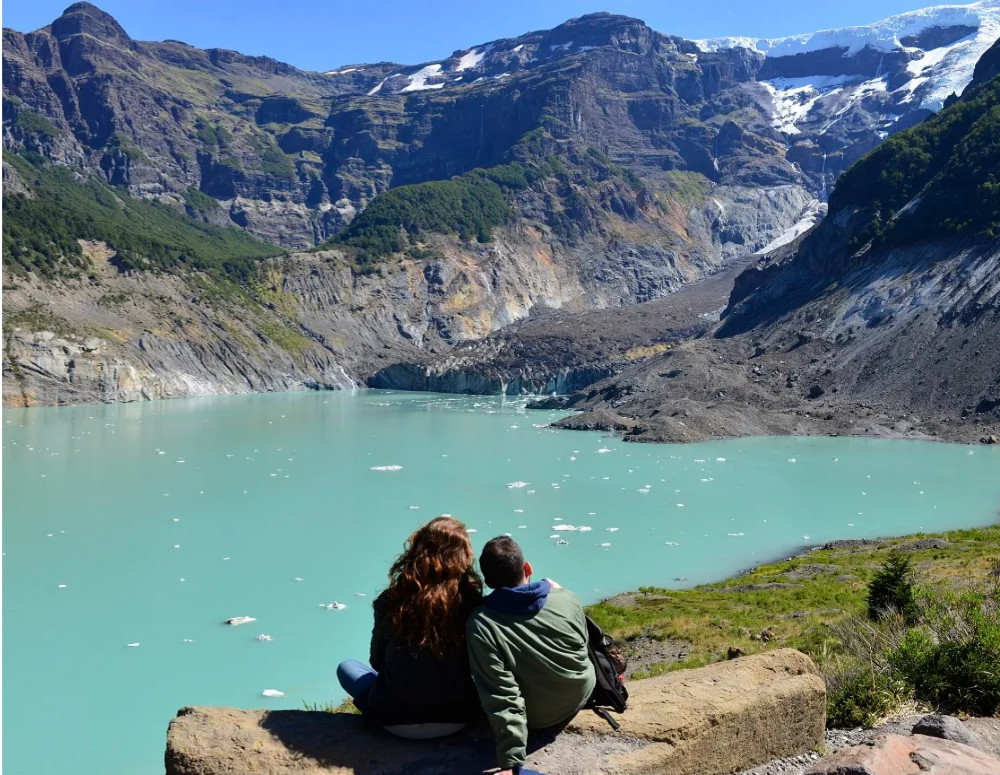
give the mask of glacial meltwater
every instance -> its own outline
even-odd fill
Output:
[[[991,523],[1000,505],[1000,449],[931,443],[836,438],[763,438],[685,445],[630,445],[608,435],[546,429],[561,413],[525,410],[523,400],[364,391],[205,398],[125,405],[3,410],[3,768],[6,775],[153,775],[161,772],[167,723],[185,705],[293,708],[340,701],[334,668],[344,657],[366,658],[373,597],[384,584],[388,566],[416,525],[447,512],[468,524],[477,551],[489,537],[508,532],[520,540],[539,575],[553,576],[589,602],[642,585],[682,586],[715,580],[807,545],[834,539],[936,531]],[[234,628],[222,622],[238,615],[257,620]]]

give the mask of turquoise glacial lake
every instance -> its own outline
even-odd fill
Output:
[[[560,413],[527,411],[520,400],[363,391],[204,398],[125,405],[3,410],[3,770],[6,775],[151,775],[161,773],[167,723],[185,705],[295,708],[342,699],[334,669],[344,657],[366,658],[373,596],[383,587],[388,567],[416,525],[448,512],[472,527],[477,551],[491,536],[509,532],[520,541],[539,574],[556,578],[589,602],[642,585],[682,586],[721,579],[749,566],[822,541],[992,524],[1000,506],[1000,448],[841,438],[758,438],[688,445],[635,445],[596,433],[558,431],[543,427]],[[257,621],[235,628],[222,622],[238,615]]]

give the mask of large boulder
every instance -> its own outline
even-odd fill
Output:
[[[1000,775],[1000,761],[966,745],[923,735],[906,736],[890,734],[839,752],[822,760],[807,771],[806,775]]]
[[[963,722],[952,716],[932,714],[921,718],[913,727],[912,734],[918,734],[957,742],[981,750],[981,746],[977,738]]]
[[[630,684],[629,709],[620,717],[621,729],[615,734],[604,720],[585,710],[560,735],[539,736],[531,741],[528,765],[545,772],[561,775],[625,775],[647,773],[662,775],[719,775],[810,750],[823,741],[825,718],[825,686],[810,658],[792,649],[781,649],[692,670],[682,671]],[[367,728],[359,716],[303,711],[242,710],[230,708],[191,707],[182,709],[168,727],[166,775],[348,775],[384,775],[407,772],[435,775],[458,772],[480,773],[494,766],[492,742],[486,725],[438,741],[407,741]]]

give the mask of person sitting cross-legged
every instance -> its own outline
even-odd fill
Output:
[[[526,761],[528,728],[541,729],[565,724],[583,708],[592,694],[597,679],[588,652],[588,632],[581,603],[573,593],[548,579],[531,582],[532,569],[517,542],[505,535],[488,541],[478,562],[486,585],[493,590],[470,616],[466,630],[471,670],[480,701],[489,719],[496,743],[497,763],[502,769],[501,775],[519,772]]]

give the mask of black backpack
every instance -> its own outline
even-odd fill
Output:
[[[609,708],[620,714],[626,710],[628,691],[624,683],[623,674],[627,665],[624,653],[620,645],[603,631],[590,617],[585,616],[588,632],[588,652],[595,669],[596,679],[595,687],[585,707],[591,708],[609,723],[614,730],[619,730],[620,724],[607,712]]]

